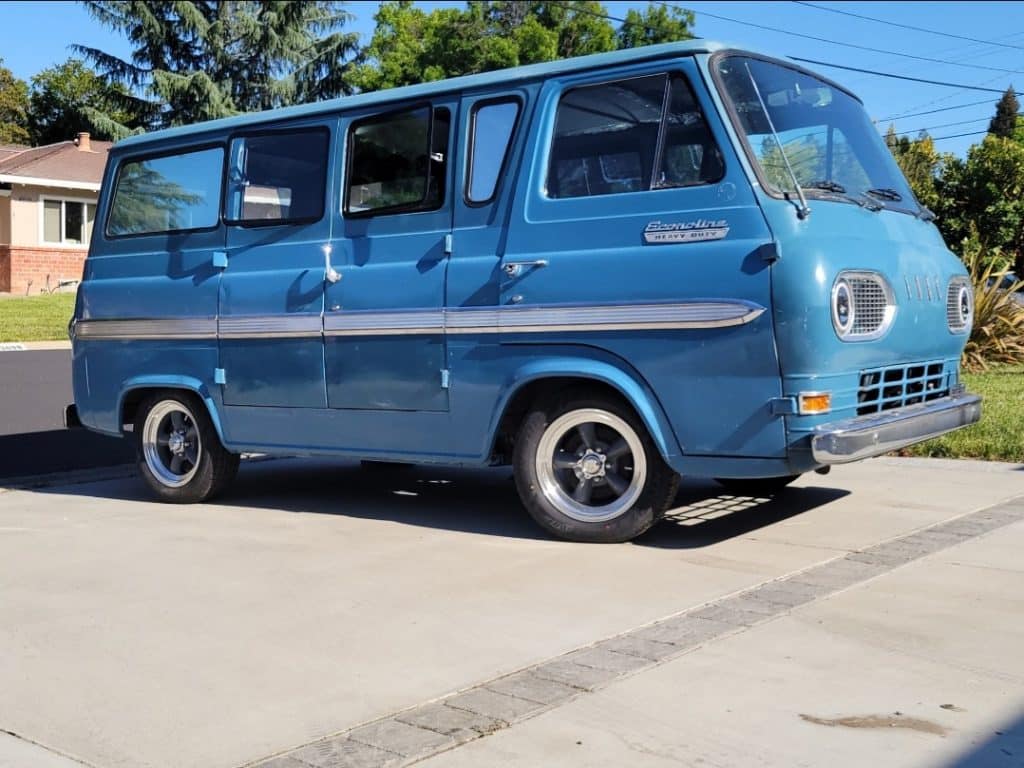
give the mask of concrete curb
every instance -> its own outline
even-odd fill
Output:
[[[19,342],[0,342],[0,352],[27,351],[71,350],[71,345],[70,341],[65,341],[57,340],[55,341]]]

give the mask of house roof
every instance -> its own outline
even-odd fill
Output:
[[[0,145],[0,181],[18,183],[28,183],[46,186],[61,186],[85,189],[98,189],[102,178],[111,142],[89,140],[89,149],[81,149],[73,140],[37,147],[21,147],[14,145]]]

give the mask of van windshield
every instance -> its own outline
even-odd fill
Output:
[[[743,56],[728,56],[718,60],[715,66],[720,90],[731,106],[737,130],[743,134],[762,181],[770,192],[796,195],[793,176],[806,197],[852,203],[875,209],[885,207],[917,214],[920,208],[901,172],[859,101],[841,89],[802,71],[761,59]]]

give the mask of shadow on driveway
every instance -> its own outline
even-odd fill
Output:
[[[224,495],[210,504],[211,509],[219,505],[274,510],[284,513],[343,515],[355,518],[392,521],[400,524],[519,539],[546,539],[550,537],[534,523],[520,503],[509,468],[475,469],[423,466],[362,465],[352,462],[331,462],[309,458],[244,461],[237,480]],[[788,488],[769,499],[727,495],[712,481],[686,480],[665,520],[635,541],[633,545],[682,549],[708,546],[803,513],[847,495],[848,491],[827,487]],[[34,492],[62,495],[99,495],[117,499],[148,501],[152,500],[139,478],[94,484],[41,488]]]

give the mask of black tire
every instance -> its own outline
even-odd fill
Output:
[[[632,409],[619,400],[604,395],[577,391],[531,408],[520,425],[514,448],[514,478],[522,502],[536,522],[553,536],[571,541],[601,543],[627,542],[641,534],[661,519],[678,492],[679,476],[665,463],[643,424]],[[568,489],[574,482],[578,492],[584,483],[589,484],[585,503],[570,508],[573,498]],[[626,441],[643,455],[643,470],[630,447],[627,453],[614,449]],[[553,446],[550,470],[538,457],[538,452]],[[563,448],[577,433],[580,445],[573,453]],[[596,414],[611,414],[609,422],[585,422],[588,417],[605,418]],[[595,426],[588,443],[581,430],[589,423]],[[619,495],[611,480],[614,475],[617,487],[628,481],[627,489]],[[585,475],[600,463],[599,474],[589,478]],[[611,499],[604,504],[590,504],[596,492],[599,500]],[[607,519],[600,518],[610,513],[621,505],[623,509]],[[627,437],[618,433],[627,427],[633,432]],[[578,456],[571,469],[563,465]],[[569,424],[563,437],[557,437],[565,424]],[[584,419],[583,425],[572,425],[575,419]],[[594,519],[587,519],[592,508]]]
[[[716,482],[732,494],[740,496],[762,497],[771,496],[783,490],[791,483],[797,479],[800,475],[785,476],[762,478],[715,478]]]
[[[368,471],[384,472],[408,469],[416,465],[406,462],[397,462],[369,460],[361,460],[360,463],[361,468]]]
[[[240,457],[226,450],[221,443],[204,404],[193,393],[177,390],[164,390],[151,393],[140,404],[133,424],[139,473],[150,489],[160,500],[172,503],[194,503],[211,499],[226,489],[237,473]],[[173,439],[183,441],[182,453],[177,453],[163,443],[168,430],[178,433]],[[176,425],[174,413],[179,414]]]

